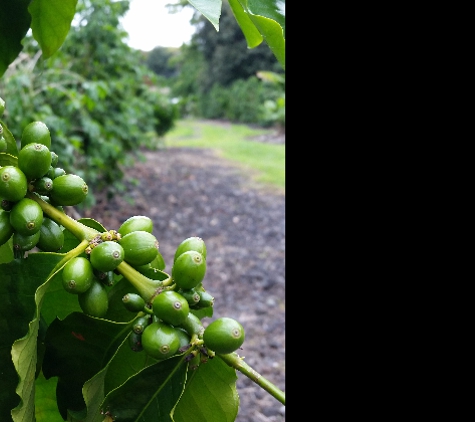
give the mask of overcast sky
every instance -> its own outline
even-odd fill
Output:
[[[165,6],[171,0],[131,0],[129,10],[121,21],[123,28],[129,33],[128,45],[133,48],[145,51],[149,51],[158,46],[167,47],[179,47],[184,43],[189,42],[194,31],[194,27],[191,26],[189,22],[193,14],[193,9],[188,7],[181,11],[174,14],[169,14]]]

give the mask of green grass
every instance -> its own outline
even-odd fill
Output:
[[[285,144],[272,144],[250,141],[248,138],[273,132],[269,129],[255,129],[246,125],[238,124],[223,125],[219,122],[192,120],[194,119],[177,121],[174,129],[167,133],[164,140],[165,144],[168,148],[190,147],[195,148],[207,148],[215,150],[218,155],[239,165],[245,171],[250,174],[255,181],[279,188],[285,189]]]

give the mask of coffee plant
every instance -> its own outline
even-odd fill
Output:
[[[88,218],[74,219],[65,213],[64,207],[81,204],[88,195],[88,184],[80,177],[60,169],[61,157],[56,154],[48,127],[43,122],[33,121],[24,128],[19,143],[4,122],[0,119],[0,292],[6,303],[0,309],[2,323],[1,350],[2,367],[0,413],[1,420],[35,420],[33,415],[43,411],[33,395],[50,386],[48,380],[57,378],[55,389],[57,411],[64,421],[233,421],[238,414],[239,398],[236,389],[236,369],[248,377],[283,404],[286,395],[247,364],[238,354],[245,340],[245,329],[238,320],[225,316],[217,317],[206,328],[203,319],[213,317],[214,296],[206,288],[207,249],[203,239],[193,236],[184,239],[176,248],[170,274],[164,271],[166,266],[153,230],[153,221],[146,215],[131,216],[117,228],[107,229],[99,221]],[[8,104],[0,97],[0,118]]]
[[[190,236],[177,245],[170,271],[165,271],[166,265],[153,232],[153,221],[146,215],[131,216],[117,228],[105,228],[98,219],[86,218],[74,219],[65,212],[65,207],[84,204],[90,194],[87,182],[83,177],[61,167],[61,163],[70,159],[55,151],[55,142],[46,123],[26,113],[18,113],[27,125],[12,131],[2,119],[8,104],[0,94],[0,298],[0,421],[31,422],[36,421],[107,422],[118,421],[233,422],[239,411],[239,396],[236,388],[237,370],[285,406],[285,393],[247,364],[239,352],[245,345],[245,327],[232,317],[213,315],[214,296],[206,287],[207,252],[204,239]],[[61,46],[68,32],[75,13],[77,0],[3,0],[0,7],[0,78],[21,52],[23,40],[30,29],[45,58],[51,57]],[[280,0],[228,1],[251,49],[265,40],[281,65],[285,66],[285,2]],[[193,0],[192,5],[218,29],[222,0]],[[205,318],[213,319],[207,326]]]

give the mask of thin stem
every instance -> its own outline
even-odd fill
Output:
[[[236,353],[231,353],[229,354],[217,354],[217,356],[223,360],[227,365],[234,368],[239,371],[250,379],[270,394],[285,406],[285,393],[252,368]]]
[[[87,239],[84,239],[74,248],[67,252],[61,260],[55,267],[52,272],[53,273],[60,269],[66,262],[75,257],[81,255],[79,254],[83,253],[89,242]]]
[[[155,280],[149,278],[142,274],[124,261],[117,266],[116,270],[118,271],[134,286],[147,303],[151,303],[153,299],[160,291],[163,287],[163,281]]]
[[[58,224],[63,226],[73,234],[77,238],[80,240],[90,240],[94,238],[99,232],[96,230],[83,224],[72,218],[67,215],[42,199],[35,193],[31,192],[27,192],[26,196],[31,199],[37,202],[41,207],[43,211],[50,218]]]

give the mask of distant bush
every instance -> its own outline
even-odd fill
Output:
[[[285,125],[285,99],[282,98],[284,94],[283,88],[274,84],[268,84],[261,81],[255,75],[245,80],[237,80],[228,87],[224,87],[217,83],[213,85],[209,92],[203,93],[197,96],[197,103],[193,111],[196,116],[211,119],[224,119],[239,123],[247,123],[258,124],[264,126],[271,126],[275,124]]]

